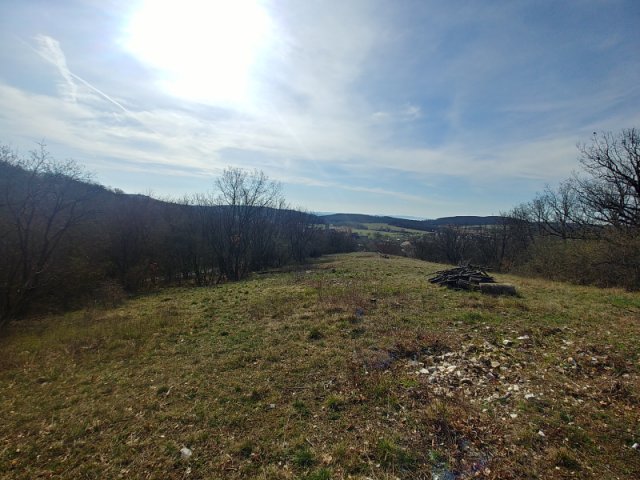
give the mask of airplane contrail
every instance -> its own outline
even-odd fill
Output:
[[[60,46],[58,41],[51,37],[44,35],[39,35],[34,38],[44,45],[55,58],[48,55],[41,49],[36,48],[28,42],[17,35],[12,35],[18,40],[36,53],[47,62],[55,66],[68,84],[72,84],[72,79],[81,83],[95,93],[117,107],[149,131],[160,136],[159,132],[144,123],[132,112],[116,100],[81,77],[71,72],[66,63],[66,58]],[[71,95],[75,102],[75,90]]]
[[[132,115],[132,113],[120,103],[102,91],[71,71],[66,64],[66,58],[60,46],[58,41],[53,38],[46,35],[39,35],[34,38],[40,43],[44,44],[45,48],[54,56],[49,55],[42,49],[35,48],[28,42],[16,36],[19,40],[35,52],[42,58],[57,68],[62,76],[69,82],[71,78],[78,81],[126,113]]]

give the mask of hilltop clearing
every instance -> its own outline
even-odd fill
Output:
[[[520,297],[492,297],[473,292],[448,290],[428,283],[428,276],[444,266],[398,257],[361,253],[326,257],[302,270],[256,275],[248,280],[211,287],[168,289],[131,299],[114,308],[81,310],[63,316],[25,320],[12,326],[0,343],[0,477],[13,479],[56,478],[140,478],[379,479],[640,478],[640,452],[633,445],[640,442],[640,295],[614,289],[602,289],[498,275],[496,280],[516,284]]]

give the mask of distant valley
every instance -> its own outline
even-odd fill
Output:
[[[464,226],[477,226],[496,225],[501,221],[502,217],[498,216],[461,216],[443,217],[435,219],[417,220],[396,217],[346,213],[338,213],[336,214],[324,215],[320,216],[325,223],[340,226],[349,226],[357,228],[359,225],[372,224],[385,224],[401,228],[424,231],[432,231],[439,227],[447,225]]]

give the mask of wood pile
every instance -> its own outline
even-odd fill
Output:
[[[451,269],[435,272],[433,277],[429,281],[435,284],[446,286],[453,289],[478,290],[485,294],[496,295],[517,295],[516,289],[513,285],[497,283],[494,278],[487,274],[486,269],[469,264]]]
[[[495,279],[489,275],[484,269],[469,264],[451,269],[435,272],[434,277],[429,280],[431,283],[446,286],[449,288],[471,290],[478,289],[480,284],[489,283],[495,283]]]

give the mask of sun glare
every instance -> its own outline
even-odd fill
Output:
[[[143,63],[157,70],[160,83],[164,90],[173,95],[193,101],[223,106],[237,106],[250,101],[252,76],[255,72],[256,63],[260,55],[268,46],[272,30],[272,22],[264,6],[257,0],[143,0],[128,21],[124,43],[127,50]]]

